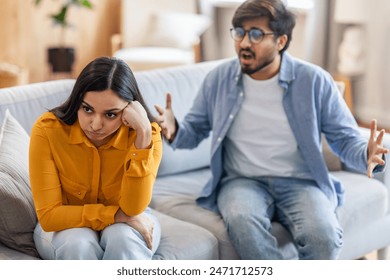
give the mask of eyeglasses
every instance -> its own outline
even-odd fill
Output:
[[[255,28],[253,28],[249,30],[245,30],[244,28],[240,27],[230,28],[231,37],[236,41],[241,42],[244,38],[247,32],[251,43],[256,44],[260,43],[262,40],[264,36],[275,34],[272,32],[266,33],[259,29]]]

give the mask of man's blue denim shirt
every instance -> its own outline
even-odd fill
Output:
[[[303,157],[314,179],[319,187],[333,203],[335,207],[342,204],[343,188],[340,182],[329,173],[322,155],[321,133],[324,133],[331,149],[350,167],[361,172],[365,172],[367,168],[367,140],[360,135],[357,124],[332,78],[330,74],[319,67],[292,57],[287,53],[283,53],[279,77],[279,84],[284,89],[283,106],[292,130],[295,136]],[[212,177],[204,187],[197,201],[200,206],[217,211],[216,198],[220,181],[224,173],[223,162],[223,144],[227,133],[244,99],[241,68],[238,59],[234,58],[219,65],[207,75],[195,99],[192,107],[179,126],[175,139],[171,144],[173,148],[194,148],[212,132],[211,161],[210,165],[212,173]],[[249,125],[256,125],[256,119]],[[258,104],[260,111],[263,104]]]

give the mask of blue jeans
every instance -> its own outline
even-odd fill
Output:
[[[85,227],[81,228],[73,228],[55,232],[44,232],[38,222],[34,232],[34,239],[36,247],[41,257],[48,260],[98,260],[102,259],[111,260],[150,260],[157,249],[160,241],[161,233],[161,227],[156,217],[152,215],[149,209],[145,211],[154,222],[153,243],[152,251],[147,247],[146,243],[140,233],[125,223],[118,223],[110,225],[100,232]]]
[[[257,179],[243,178],[226,178],[221,181],[221,188],[217,200],[220,213],[223,218],[233,245],[242,259],[282,259],[282,255],[278,248],[276,238],[271,234],[272,220],[278,221],[290,232],[297,248],[300,259],[336,259],[343,244],[342,238],[343,232],[337,219],[334,207],[322,191],[316,186],[315,182],[311,180],[269,177],[262,177]]]

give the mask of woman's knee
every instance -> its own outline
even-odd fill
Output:
[[[75,229],[68,230],[73,233],[68,233],[64,231],[56,233],[55,242],[54,244],[56,248],[55,251],[56,259],[83,260],[81,259],[88,260],[101,259],[103,255],[103,251],[99,245],[97,233],[90,229],[84,228]]]
[[[107,227],[102,233],[101,244],[105,251],[104,255],[104,259],[121,259],[134,260],[151,259],[153,254],[152,250],[149,249],[144,239],[140,233],[131,227],[125,224],[117,224]],[[158,241],[154,240],[153,239],[153,243]]]
[[[102,258],[103,253],[98,243],[94,242],[90,240],[85,240],[74,237],[75,240],[70,242],[65,243],[60,247],[56,249],[56,259],[75,260],[97,260]]]

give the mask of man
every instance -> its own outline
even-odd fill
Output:
[[[225,221],[231,241],[242,259],[282,259],[275,237],[270,233],[272,219],[278,220],[290,232],[296,245],[301,259],[336,259],[342,246],[343,233],[335,213],[336,208],[342,203],[343,186],[329,174],[321,152],[321,133],[324,133],[332,149],[344,162],[361,171],[366,170],[369,177],[382,169],[385,163],[382,156],[389,151],[382,147],[383,130],[377,135],[375,119],[371,124],[371,136],[369,142],[360,136],[356,123],[330,75],[321,68],[296,59],[285,52],[290,42],[295,19],[280,0],[247,0],[236,10],[231,31],[238,57],[218,66],[206,77],[190,111],[181,124],[177,123],[171,108],[171,98],[168,93],[166,108],[155,106],[159,113],[158,120],[165,136],[174,148],[194,148],[212,131],[211,169],[213,177],[204,188],[197,201],[200,206],[219,212]]]

